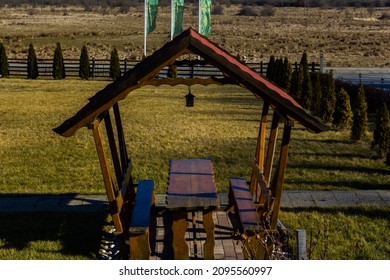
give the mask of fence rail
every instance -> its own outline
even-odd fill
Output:
[[[223,73],[217,68],[211,65],[202,65],[198,66],[178,66],[178,77],[187,77],[191,76],[198,77],[219,76],[223,76]],[[91,77],[109,77],[110,65],[110,60],[100,59],[93,59],[90,61]],[[27,77],[27,59],[8,59],[9,71],[10,76],[22,76]],[[79,77],[79,59],[64,59],[64,61],[66,76],[73,77]],[[53,66],[53,59],[37,59],[38,65],[38,71],[40,76],[52,76]],[[124,60],[120,60],[120,68],[122,73],[133,68],[133,67],[141,61],[122,59]],[[258,63],[247,63],[247,65],[261,74],[265,75],[267,70],[267,63],[260,62]],[[320,64],[311,63],[311,71],[320,71]],[[168,68],[166,66],[160,73],[164,77],[167,73]],[[299,64],[295,63],[293,67],[297,68]]]
[[[360,82],[375,87],[388,90],[390,89],[390,69],[375,69],[376,73],[372,73],[370,68],[365,69],[370,71],[363,72],[358,68],[336,68],[334,71],[334,78],[344,80],[355,84]],[[178,66],[178,77],[208,77],[213,76],[218,77],[222,77],[223,73],[217,68],[210,64],[192,66],[186,65]],[[96,78],[109,78],[110,74],[110,60],[106,59],[90,59],[91,77]],[[9,59],[9,72],[10,76],[27,77],[27,59]],[[52,59],[37,59],[39,75],[42,77],[52,77],[53,63]],[[66,76],[71,77],[79,77],[79,59],[64,59]],[[259,73],[265,75],[269,64],[265,62],[248,62],[247,65]],[[120,61],[121,74],[133,68],[141,61],[124,59]],[[317,63],[310,63],[310,72],[327,72],[330,68],[327,67],[323,68]],[[164,77],[167,75],[168,67],[165,67],[159,74],[160,77]],[[293,69],[299,69],[299,65],[296,61],[293,65]]]

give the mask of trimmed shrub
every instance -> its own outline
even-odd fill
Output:
[[[116,48],[115,48],[111,51],[110,62],[110,77],[114,80],[115,80],[121,76],[121,72],[119,58],[118,53]]]
[[[270,59],[267,65],[266,74],[266,78],[272,81],[274,81],[275,63],[275,58],[272,54],[270,57]]]
[[[350,100],[348,93],[342,88],[341,88],[336,96],[337,101],[336,102],[336,108],[333,117],[333,125],[338,128],[341,129],[349,128],[351,126],[353,114],[351,109]]]
[[[242,6],[238,14],[240,16],[256,16],[258,15],[256,9],[254,7],[248,6]]]
[[[8,60],[5,47],[4,46],[0,41],[0,77],[8,77],[9,75]]]
[[[376,126],[374,132],[374,137],[372,145],[372,149],[373,148],[378,145],[378,156],[379,158],[383,158],[388,154],[390,145],[390,118],[388,109],[386,103],[383,102],[380,107],[377,117]]]
[[[91,75],[89,57],[87,47],[84,45],[81,50],[79,65],[79,77],[82,79],[89,79],[90,75]]]
[[[38,78],[39,75],[38,66],[35,49],[32,43],[30,43],[28,52],[27,65],[27,78],[30,79],[34,79]]]
[[[353,141],[357,141],[362,140],[366,137],[368,126],[367,105],[364,88],[362,84],[360,84],[357,94],[356,99],[356,108],[353,114],[353,123],[351,131],[351,140]]]
[[[311,107],[310,109],[312,114],[316,115],[317,116],[319,115],[321,110],[322,94],[322,90],[320,73],[318,72],[317,72],[312,75],[312,80],[311,78],[312,84],[312,98]]]
[[[292,74],[291,79],[290,87],[289,92],[291,96],[299,102],[302,92],[302,83],[303,77],[300,73],[299,69],[295,69]]]
[[[170,65],[167,72],[167,77],[170,78],[177,78],[178,73],[177,66],[178,65]]]
[[[333,119],[333,115],[335,111],[336,98],[335,87],[335,83],[333,77],[333,70],[330,70],[326,78],[322,91],[322,102],[321,106],[322,110],[321,111],[320,116],[324,121],[328,122],[332,122]]]
[[[271,17],[275,15],[276,11],[276,10],[273,6],[269,5],[265,5],[261,10],[260,15],[266,17]]]
[[[224,14],[224,10],[223,6],[222,6],[218,4],[215,6],[214,6],[211,13],[213,14],[211,15],[222,15]]]
[[[302,56],[300,63],[299,69],[299,73],[302,77],[302,92],[300,98],[301,105],[308,110],[311,106],[312,98],[312,86],[310,74],[307,57],[307,53],[305,51]]]
[[[53,70],[52,75],[54,79],[64,79],[66,76],[64,63],[63,58],[62,51],[60,43],[57,43],[56,46],[55,53],[54,51],[53,66]]]

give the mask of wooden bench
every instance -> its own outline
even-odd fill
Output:
[[[240,232],[243,239],[243,251],[245,259],[263,259],[265,255],[265,249],[262,245],[260,240],[257,238],[257,234],[261,232],[262,228],[261,224],[261,220],[259,216],[250,191],[250,187],[243,178],[230,178],[229,201],[230,209],[234,208],[234,211],[238,216],[240,223]]]
[[[135,200],[131,215],[131,220],[128,232],[129,233],[130,259],[139,260],[148,260],[150,255],[149,230],[149,224],[150,220],[151,208],[155,203],[155,199],[153,190],[154,188],[154,182],[151,180],[140,180],[138,184]]]
[[[239,219],[241,227],[241,232],[252,235],[261,230],[261,221],[259,216],[257,213],[249,187],[244,178],[230,178],[229,201],[229,205],[234,207],[234,212],[238,214]]]
[[[137,185],[133,182],[132,173],[133,165],[131,159],[128,159],[127,167],[122,175],[122,179],[117,190],[112,190],[115,194],[114,199],[109,200],[110,212],[115,228],[115,233],[120,241],[120,251],[122,259],[149,259],[150,252],[149,239],[149,225],[151,209],[155,202],[154,191],[154,184],[152,180],[140,180]]]

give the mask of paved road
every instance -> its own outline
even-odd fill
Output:
[[[390,68],[356,68],[350,67],[346,68],[330,67],[324,67],[324,72],[327,73],[331,68],[334,73],[333,75],[335,79],[339,79],[343,80],[348,81],[354,84],[359,84],[361,80],[363,84],[379,88],[379,89],[390,90]]]
[[[106,195],[38,195],[22,196],[16,195],[14,196],[0,196],[0,212],[40,212],[44,211],[53,212],[84,212],[105,211],[107,207]],[[364,206],[366,205],[379,206],[390,206],[390,190],[379,190],[333,191],[301,191],[291,190],[289,191],[284,191],[282,198],[282,207],[287,208],[295,208],[318,207],[322,208],[337,207]],[[165,195],[157,195],[157,203],[163,204],[165,200]],[[227,203],[227,194],[220,194],[222,205]]]

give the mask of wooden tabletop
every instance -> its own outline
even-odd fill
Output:
[[[169,178],[167,194],[167,207],[171,209],[181,208],[190,209],[207,209],[216,208],[218,205],[218,200],[212,163],[210,159],[185,159],[181,160],[170,160]]]

